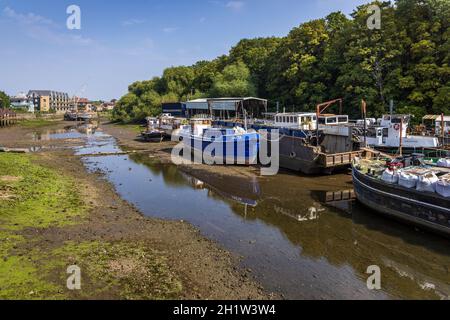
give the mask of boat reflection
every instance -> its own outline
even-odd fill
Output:
[[[163,164],[146,154],[133,154],[128,156],[115,156],[91,158],[91,166],[101,168],[125,199],[136,205],[143,213],[154,217],[186,220],[198,227],[204,234],[233,252],[244,257],[243,265],[251,269],[267,289],[281,292],[288,298],[326,298],[330,299],[347,298],[399,298],[442,299],[450,296],[449,278],[450,254],[448,240],[424,233],[372,213],[354,201],[350,176],[345,174],[320,177],[307,177],[282,173],[275,177],[247,178],[224,175],[218,176],[194,169],[183,170],[171,164]],[[378,265],[382,271],[382,291],[372,291],[366,288],[367,268],[372,265]]]

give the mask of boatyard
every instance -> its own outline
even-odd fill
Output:
[[[99,124],[76,124],[66,121],[53,121],[42,127],[19,126],[3,129],[0,144],[12,148],[27,148],[33,164],[63,173],[64,177],[76,176],[77,182],[85,190],[79,200],[90,209],[76,213],[65,215],[66,222],[36,216],[44,229],[35,229],[27,222],[12,219],[9,223],[18,225],[4,235],[9,246],[16,247],[5,256],[11,263],[3,268],[12,268],[17,257],[28,259],[27,248],[31,245],[44,253],[53,252],[50,260],[54,266],[70,263],[73,258],[66,253],[72,243],[90,243],[95,246],[92,255],[109,245],[112,257],[102,258],[100,266],[93,262],[97,257],[77,252],[81,264],[92,270],[105,267],[106,260],[129,268],[125,262],[130,253],[116,247],[115,243],[138,243],[133,250],[153,252],[165,262],[159,266],[165,289],[152,287],[154,291],[128,287],[134,280],[128,277],[117,282],[112,278],[114,290],[102,291],[97,287],[103,285],[95,279],[88,281],[91,289],[77,298],[100,297],[122,297],[125,291],[131,298],[156,297],[155,292],[163,297],[210,298],[231,297],[240,298],[336,299],[377,299],[410,298],[444,299],[449,297],[448,270],[450,263],[447,239],[382,216],[355,201],[351,172],[344,170],[333,175],[305,176],[292,171],[280,171],[277,176],[261,177],[256,166],[172,165],[170,152],[176,142],[166,141],[149,143],[138,138],[142,128],[108,123],[104,120]],[[18,279],[8,284],[12,296],[28,298],[46,296],[51,292],[56,297],[65,297],[57,276],[44,277],[38,280],[48,284],[42,288],[26,279]],[[382,268],[385,287],[379,291],[366,290],[367,266],[376,264]],[[50,257],[33,252],[30,265],[40,271],[42,260]],[[184,267],[202,264],[202,277],[192,268]],[[29,241],[14,240],[19,236]]]
[[[141,300],[140,306],[160,319],[192,318],[283,319],[304,309],[308,300],[450,300],[450,0],[256,1],[158,1],[108,2],[80,0],[72,5],[42,0],[35,3],[0,3],[1,65],[0,106],[0,300]],[[117,315],[125,305],[137,311],[136,305],[111,303],[108,310]],[[314,313],[332,310],[311,305]]]

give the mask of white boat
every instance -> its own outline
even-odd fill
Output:
[[[439,147],[439,138],[428,136],[420,136],[408,135],[408,129],[410,122],[410,116],[406,115],[384,115],[378,125],[368,126],[367,129],[367,134],[366,139],[368,145],[373,147],[397,148],[401,146],[404,148],[409,148],[414,149],[419,148],[435,148]],[[360,139],[365,139],[362,135]]]
[[[170,114],[162,114],[158,119],[159,123],[157,128],[164,131],[165,135],[172,138],[172,141],[179,140],[181,136],[181,132],[188,130],[190,126],[187,122],[187,120],[183,118],[179,118],[175,117]]]

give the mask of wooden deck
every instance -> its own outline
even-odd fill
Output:
[[[6,109],[0,109],[0,128],[3,127],[9,126],[15,124],[17,121],[17,117],[16,113],[10,110]]]

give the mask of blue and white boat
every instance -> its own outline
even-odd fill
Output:
[[[202,163],[224,165],[252,165],[257,164],[258,160],[259,144],[260,136],[255,130],[246,130],[240,127],[228,128],[212,128],[212,119],[192,119],[189,132],[185,131],[181,134],[185,149],[190,150],[194,155],[196,161],[201,160]]]

